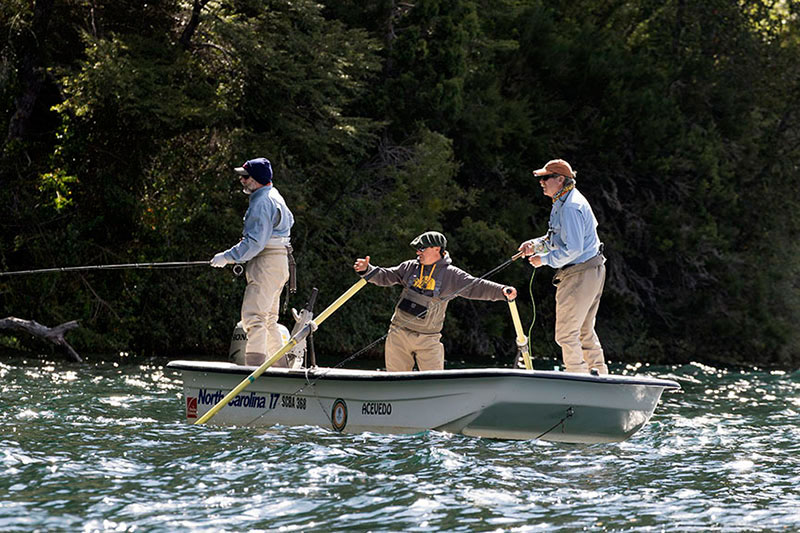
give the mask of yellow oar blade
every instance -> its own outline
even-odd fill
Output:
[[[360,279],[323,311],[315,321],[313,321],[294,335],[282,348],[270,357],[221,400],[202,416],[195,421],[194,424],[203,424],[212,418],[216,413],[264,372],[268,368],[276,362],[295,346],[340,307],[351,297],[363,287],[367,282],[364,278]]]
[[[523,332],[520,318],[518,312],[515,300],[510,300],[508,302],[517,338],[517,344],[522,354],[526,369],[532,370],[533,368],[527,344],[527,339]]]

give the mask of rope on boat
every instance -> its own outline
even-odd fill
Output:
[[[569,418],[573,416],[574,412],[573,408],[571,405],[566,411],[566,415],[557,423],[549,429],[535,438],[535,440],[538,440],[549,433],[555,429],[560,425],[561,425]]]

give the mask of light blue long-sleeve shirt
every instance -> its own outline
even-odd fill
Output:
[[[542,263],[555,268],[559,268],[569,265],[585,262],[598,254],[601,245],[597,231],[598,223],[587,200],[576,188],[555,202],[552,207],[549,222],[551,234],[548,245],[551,251],[541,257]]]
[[[244,263],[256,256],[264,249],[272,237],[290,237],[290,230],[294,222],[294,217],[279,192],[271,184],[255,190],[249,197],[249,205],[244,217],[243,237],[239,243],[224,252],[226,258],[237,263]]]

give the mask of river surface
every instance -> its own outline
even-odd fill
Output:
[[[612,367],[612,372],[663,377],[681,382],[682,391],[665,393],[650,423],[625,443],[577,445],[532,441],[500,441],[429,432],[404,436],[373,434],[342,435],[315,427],[258,429],[193,426],[185,423],[181,376],[158,363],[144,365],[88,364],[7,359],[0,364],[0,532],[65,531],[422,531],[800,531],[800,372],[727,371],[696,364],[677,367]]]

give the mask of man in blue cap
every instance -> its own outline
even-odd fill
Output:
[[[249,160],[234,170],[238,175],[245,194],[249,195],[249,206],[244,217],[243,235],[239,243],[225,251],[217,253],[211,260],[211,266],[220,268],[232,263],[246,263],[245,273],[247,282],[241,310],[242,323],[247,336],[245,355],[245,364],[259,366],[266,360],[267,354],[272,355],[282,348],[281,336],[278,327],[279,302],[281,290],[290,278],[290,266],[295,265],[291,256],[290,231],[295,219],[280,193],[272,185],[273,171],[269,160],[263,157]],[[287,366],[285,357],[274,366]]]

